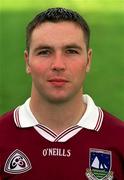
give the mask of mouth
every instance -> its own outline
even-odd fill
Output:
[[[61,78],[54,78],[47,81],[52,85],[57,87],[61,87],[68,83],[69,81],[65,79]]]

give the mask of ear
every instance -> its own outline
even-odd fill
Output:
[[[92,58],[92,49],[88,49],[87,58],[86,72],[89,72],[90,70]]]
[[[29,53],[26,49],[24,52],[24,56],[26,67],[26,73],[29,74],[31,73],[30,69],[29,60]]]

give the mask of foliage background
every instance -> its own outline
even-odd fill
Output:
[[[90,72],[87,77],[84,88],[86,93],[90,94],[98,105],[107,110],[116,116],[123,120],[124,118],[124,50],[124,0],[56,0],[17,0],[0,0],[0,115],[10,110],[23,103],[30,95],[31,79],[26,75],[23,54],[25,47],[25,28],[28,22],[40,11],[50,7],[63,7],[70,8],[77,11],[82,14],[88,22],[91,28],[91,46],[93,50],[93,58],[92,67]]]

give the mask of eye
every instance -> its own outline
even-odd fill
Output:
[[[51,54],[51,51],[48,49],[41,49],[43,50],[39,50],[37,53],[37,55],[43,56],[47,56]]]
[[[71,54],[69,55],[74,54],[79,54],[79,52],[75,49],[67,49],[66,52],[66,54]]]

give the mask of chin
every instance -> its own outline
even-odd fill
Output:
[[[47,97],[47,101],[52,104],[62,104],[67,102],[71,99],[69,97],[61,96],[50,96],[52,97]]]

